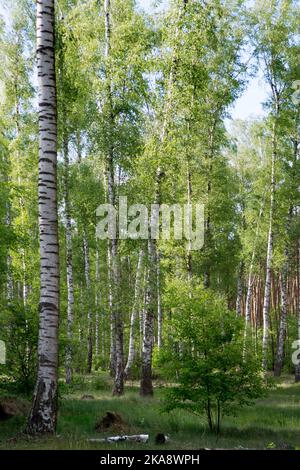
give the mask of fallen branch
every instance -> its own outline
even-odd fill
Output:
[[[147,434],[142,434],[138,435],[130,435],[132,436],[126,435],[118,436],[114,436],[103,438],[94,438],[86,439],[90,442],[106,442],[111,443],[123,441],[138,442],[147,443],[149,439],[149,435]]]

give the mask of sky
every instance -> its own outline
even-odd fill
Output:
[[[251,118],[257,118],[265,114],[263,109],[262,104],[266,99],[267,95],[267,91],[266,86],[259,74],[258,76],[251,78],[244,92],[236,101],[229,111],[229,113],[232,119],[241,119],[245,120]],[[137,0],[137,3],[141,8],[150,13],[154,13],[167,7],[168,0]],[[4,17],[6,21],[9,19],[9,14],[2,1],[1,0],[0,9],[0,14]]]

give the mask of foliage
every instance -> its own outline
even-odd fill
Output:
[[[170,287],[168,293],[172,298],[176,297],[176,306],[172,307],[172,319],[169,334],[172,339],[172,343],[168,345],[168,349],[162,353],[162,360],[167,366],[173,377],[175,372],[178,385],[172,387],[167,394],[165,410],[170,411],[177,407],[198,415],[206,414],[209,429],[219,434],[221,422],[224,416],[233,414],[243,406],[252,404],[253,400],[262,396],[267,388],[256,357],[248,354],[243,358],[243,341],[241,323],[232,312],[227,310],[224,300],[212,292],[195,285],[185,285],[181,287],[176,283]]]
[[[34,385],[36,372],[37,358],[37,338],[38,328],[36,312],[32,311],[29,307],[24,308],[23,304],[15,302],[9,305],[2,314],[0,320],[1,339],[6,343],[6,364],[1,366],[2,372],[13,379],[7,382],[6,388],[10,390],[14,390],[27,395],[31,395]]]

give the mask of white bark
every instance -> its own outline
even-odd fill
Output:
[[[115,345],[115,319],[113,307],[113,296],[112,291],[113,287],[112,282],[112,277],[111,258],[110,247],[108,246],[107,254],[108,282],[108,297],[110,317],[110,369],[111,375],[115,375],[116,352]]]
[[[266,372],[267,366],[267,358],[268,346],[270,323],[269,313],[270,309],[271,281],[271,272],[273,253],[273,220],[274,214],[275,192],[275,174],[276,152],[276,119],[273,124],[272,143],[272,151],[271,174],[271,183],[270,206],[269,224],[268,241],[267,249],[266,272],[265,287],[263,309],[263,328],[262,351],[262,367]]]
[[[162,337],[163,319],[161,301],[161,281],[160,260],[160,252],[157,252],[157,260],[156,264],[157,270],[157,346],[159,351],[162,347]]]
[[[156,274],[156,246],[150,238],[148,241],[148,280],[146,290],[146,302],[144,318],[144,329],[142,355],[142,364],[140,388],[140,394],[143,396],[153,395],[152,374],[152,357],[153,345],[154,323],[155,296]]]
[[[72,345],[73,333],[74,311],[74,293],[73,270],[72,234],[70,209],[69,194],[69,163],[68,144],[66,136],[64,136],[64,191],[65,213],[65,219],[66,227],[65,231],[66,243],[66,267],[67,289],[67,337],[68,343],[66,349],[66,383],[70,384],[72,380]]]
[[[147,443],[149,439],[149,434],[141,434],[137,435],[126,435],[112,436],[104,438],[91,438],[87,440],[90,442],[106,442],[111,443],[124,441],[135,442]]]
[[[192,278],[192,245],[191,240],[188,240],[187,245],[187,270],[189,284],[191,282]],[[187,203],[191,205],[192,199],[192,188],[191,175],[189,162],[188,160],[187,179]],[[190,294],[191,296],[191,291]]]
[[[135,355],[135,347],[134,343],[135,341],[135,337],[134,333],[136,320],[138,313],[141,285],[143,269],[143,265],[144,251],[142,248],[139,253],[138,263],[137,265],[135,285],[134,300],[131,314],[130,323],[129,349],[127,363],[125,368],[124,373],[125,378],[128,378],[131,370]]]
[[[12,261],[10,254],[8,250],[7,259],[6,257],[7,269],[6,292],[8,302],[11,302],[13,298],[13,280],[11,271],[11,267]],[[9,228],[11,224],[10,211],[10,205],[8,202],[6,210],[6,224]]]
[[[95,268],[96,274],[96,281],[95,308],[95,352],[97,359],[99,356],[99,317],[100,301],[101,299],[99,282],[100,275],[99,277],[100,272],[99,259],[99,254],[98,247],[97,245],[96,252],[96,270]]]
[[[284,354],[284,344],[286,332],[287,316],[287,264],[286,262],[281,274],[281,313],[279,329],[279,334],[278,339],[276,360],[274,372],[274,376],[280,377],[283,364]]]
[[[237,316],[241,316],[242,314],[242,308],[243,288],[243,282],[244,268],[244,264],[242,260],[240,263],[238,276],[237,287],[237,293],[236,308],[236,312]]]
[[[122,395],[124,390],[124,366],[123,321],[119,296],[120,296],[120,280],[118,250],[118,240],[117,238],[109,240],[110,261],[112,308],[112,321],[114,322],[115,346],[115,351],[114,370],[115,374],[113,392],[114,395]],[[104,4],[105,22],[105,57],[106,61],[105,72],[106,87],[105,105],[108,128],[108,142],[106,168],[108,197],[108,201],[111,205],[115,206],[114,159],[113,131],[114,125],[112,91],[112,83],[111,72],[109,68],[109,61],[111,46],[111,13],[110,0],[105,0]]]
[[[254,263],[256,255],[256,246],[259,233],[259,224],[263,213],[265,201],[264,197],[263,200],[260,210],[257,223],[256,226],[256,230],[254,242],[249,270],[248,277],[247,290],[245,308],[245,330],[250,325],[251,317],[251,303],[253,284],[253,277],[252,279],[253,273]]]
[[[141,310],[140,308],[139,319],[139,347],[140,359],[142,356],[143,343],[144,331],[144,322],[146,307],[147,287],[148,271],[147,266],[144,271],[144,278],[143,282],[145,287],[143,295],[143,302]]]
[[[59,256],[57,206],[57,128],[56,105],[55,55],[54,42],[54,0],[38,0],[37,5],[37,51],[38,85],[39,91],[38,98],[39,120],[39,181],[38,185],[39,197],[40,264],[40,318],[38,352],[38,373],[33,402],[27,424],[27,432],[31,434],[55,432],[57,419],[57,389],[58,355],[59,294]]]
[[[87,321],[88,325],[87,348],[87,373],[90,373],[92,369],[93,349],[93,319],[92,315],[91,294],[91,286],[90,267],[89,244],[88,238],[85,228],[84,230],[83,238],[84,260],[84,264],[85,278],[87,298],[88,310]]]
[[[298,240],[298,303],[297,322],[297,330],[298,336],[297,340],[300,341],[300,237]],[[298,355],[299,363],[295,367],[295,382],[300,382],[300,358],[300,354]],[[298,349],[299,351],[299,346]]]
[[[155,280],[157,275],[157,245],[156,241],[149,232],[148,249],[149,268],[148,275],[148,281],[146,299],[146,305],[144,319],[144,329],[142,355],[142,364],[140,388],[140,394],[144,396],[153,394],[152,377],[152,356],[154,329],[154,320],[155,298],[157,288],[157,284]],[[179,25],[188,0],[183,0],[182,4],[178,12],[178,20],[175,32],[175,48],[171,67],[168,79],[166,99],[164,104],[163,113],[163,120],[159,138],[160,144],[162,147],[168,134],[168,128],[172,103],[173,88],[175,80],[176,71],[177,55],[179,44],[177,44],[180,29]],[[161,178],[165,175],[162,169],[159,165],[156,172],[155,191],[155,203],[159,204],[160,196],[160,184]],[[150,219],[149,228],[156,222]]]

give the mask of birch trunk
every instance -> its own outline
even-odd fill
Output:
[[[188,281],[191,282],[192,278],[192,244],[191,240],[188,240],[187,245],[187,269]],[[191,205],[192,199],[192,189],[191,174],[190,169],[189,162],[188,160],[187,179],[187,203]]]
[[[278,341],[277,348],[276,360],[275,364],[274,375],[276,377],[280,377],[283,364],[284,354],[284,344],[286,332],[287,312],[287,261],[281,274],[281,315],[280,320]]]
[[[144,277],[144,285],[145,287],[143,295],[143,304],[139,314],[139,354],[140,360],[142,357],[143,342],[144,334],[144,322],[146,307],[147,287],[148,274],[148,270],[146,266]]]
[[[66,349],[66,383],[70,384],[72,380],[72,346],[73,332],[74,310],[74,293],[73,270],[72,236],[71,217],[70,213],[69,190],[69,161],[68,144],[66,136],[64,138],[64,191],[65,213],[66,230],[65,234],[66,238],[66,266],[67,288],[67,337],[68,343]]]
[[[37,34],[37,61],[39,94],[38,95],[39,123],[39,182],[38,186],[39,198],[40,265],[40,314],[38,352],[38,368],[37,379],[32,406],[27,423],[26,431],[30,434],[54,433],[56,429],[57,417],[57,391],[58,355],[59,296],[59,255],[57,205],[57,131],[56,98],[55,57],[54,39],[55,35],[54,16],[54,0],[40,0],[37,4],[36,22]]]
[[[287,280],[289,257],[289,248],[287,243],[285,250],[285,259],[281,275],[280,284],[281,290],[281,311],[277,349],[274,371],[274,376],[279,377],[282,369],[284,357],[284,344],[286,335],[287,319]],[[290,206],[286,227],[287,236],[289,234],[290,230],[291,221],[293,208]]]
[[[249,269],[247,287],[247,291],[245,305],[245,316],[244,339],[244,354],[245,352],[248,330],[251,323],[251,307],[253,287],[254,280],[253,275],[254,264],[256,255],[256,246],[259,233],[260,225],[260,221],[263,214],[265,203],[265,194],[264,194],[257,221],[254,242],[251,259]],[[256,335],[255,338],[256,340]]]
[[[270,207],[269,223],[268,242],[267,249],[266,272],[265,287],[263,309],[263,327],[262,350],[262,367],[265,372],[267,369],[267,358],[270,323],[269,313],[270,309],[271,283],[271,271],[273,252],[273,218],[274,214],[275,192],[275,173],[276,151],[276,119],[273,124],[272,139],[272,151],[271,174],[271,184]]]
[[[142,353],[142,365],[141,372],[140,393],[142,396],[153,395],[152,376],[152,356],[154,329],[154,318],[155,300],[157,284],[155,280],[157,275],[157,244],[152,235],[151,230],[149,230],[148,251],[149,268],[148,275],[148,281],[146,297],[146,305],[144,319],[144,329]],[[168,126],[172,103],[173,85],[174,85],[177,63],[177,49],[180,45],[176,44],[176,48],[173,55],[173,59],[168,79],[166,100],[165,100],[163,112],[163,120],[159,140],[162,147],[168,134]],[[159,165],[156,172],[155,203],[159,205],[160,199],[160,182],[165,173]],[[183,0],[178,16],[178,21],[175,32],[175,41],[177,41],[179,33],[179,24],[186,7],[188,0]],[[149,228],[159,222],[150,218],[149,223]]]
[[[12,261],[10,253],[8,251],[6,259],[7,267],[7,273],[6,290],[6,294],[8,303],[12,302],[13,296],[13,280],[11,271],[11,267]],[[8,202],[6,212],[6,224],[9,228],[11,224],[10,211],[10,205]]]
[[[108,297],[110,317],[110,357],[109,362],[110,372],[111,376],[115,376],[116,366],[116,359],[115,336],[115,319],[113,307],[113,296],[112,291],[113,287],[112,282],[111,256],[109,246],[108,248],[108,252],[107,256],[108,264]]]
[[[91,295],[91,286],[90,267],[89,244],[88,237],[86,231],[84,230],[83,240],[84,258],[84,262],[85,278],[86,288],[88,307],[88,312],[87,321],[88,325],[87,348],[87,373],[91,373],[92,368],[93,350],[93,327],[92,320],[93,320],[92,316]]]
[[[298,341],[300,341],[300,239],[299,237],[298,244],[298,300],[297,323]],[[298,358],[299,363],[295,365],[295,382],[300,382],[300,355],[299,353]],[[300,348],[300,343],[297,344],[299,344],[298,348],[298,352]]]
[[[141,285],[143,270],[143,265],[144,251],[142,248],[139,253],[138,265],[137,266],[135,285],[134,300],[131,315],[130,326],[129,349],[127,363],[124,372],[124,378],[128,379],[131,370],[135,355],[135,351],[134,340],[135,340],[134,333],[136,320],[138,313],[140,293],[141,289]]]
[[[156,253],[154,240],[148,239],[148,280],[146,289],[146,305],[144,317],[144,332],[143,336],[142,359],[140,390],[140,396],[153,396],[152,373],[152,357],[153,345],[154,323],[155,295],[156,269],[156,259],[155,261]]]
[[[206,244],[209,251],[211,244],[211,221],[210,202],[212,186],[211,176],[213,167],[214,147],[214,137],[215,129],[218,119],[214,118],[211,128],[209,132],[209,139],[208,144],[209,148],[208,159],[208,171],[207,194],[207,217],[205,223],[205,234]],[[204,287],[209,288],[211,284],[211,269],[209,261],[207,261],[207,265],[204,274]]]
[[[243,283],[244,267],[244,263],[242,260],[240,263],[238,276],[237,287],[237,292],[236,309],[236,313],[239,318],[242,314],[242,308],[243,288]]]
[[[113,395],[122,395],[124,391],[124,356],[123,333],[123,321],[122,314],[120,310],[120,271],[118,253],[118,240],[116,234],[116,238],[109,240],[111,281],[112,287],[111,291],[112,299],[112,321],[114,322],[115,344],[115,374],[113,391]],[[108,145],[107,152],[106,169],[108,192],[108,202],[115,207],[114,156],[113,133],[114,123],[112,93],[112,84],[111,71],[109,66],[109,62],[111,45],[111,15],[110,0],[105,0],[104,4],[105,22],[105,54],[106,64],[105,68],[106,90],[105,105],[108,124]]]
[[[161,282],[160,261],[160,252],[157,252],[157,260],[156,264],[157,272],[156,277],[157,275],[157,344],[158,350],[161,350],[162,346],[162,339],[163,319],[161,301]]]
[[[95,306],[95,352],[97,359],[99,356],[99,309],[101,308],[100,304],[101,298],[100,294],[99,277],[99,270],[100,272],[99,265],[99,254],[98,247],[97,245],[96,252],[96,270],[95,268],[96,274],[96,285]]]

